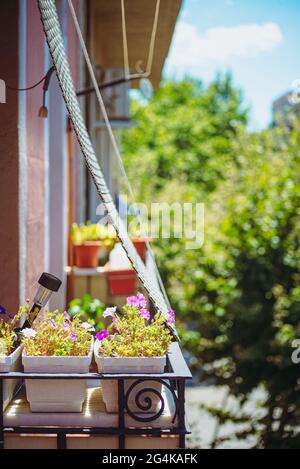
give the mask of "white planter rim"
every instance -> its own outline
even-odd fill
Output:
[[[25,350],[23,350],[22,357],[22,363],[23,363],[25,372],[55,373],[60,371],[60,367],[62,372],[70,373],[74,372],[83,373],[87,372],[93,356],[94,340],[92,335],[91,338],[91,344],[88,355],[80,356],[34,356],[26,355]]]
[[[94,347],[95,358],[98,368],[98,372],[111,373],[163,373],[166,363],[167,355],[162,356],[158,357],[106,357],[99,353],[99,349],[101,346],[97,340]]]
[[[95,355],[104,359],[111,359],[116,360],[114,359],[138,360],[136,359],[148,360],[152,359],[157,360],[166,359],[167,355],[167,354],[160,356],[146,356],[138,357],[140,356],[133,357],[121,356],[111,357],[107,357],[98,352],[99,351],[101,347],[101,343],[99,340],[95,340],[94,347],[94,351]]]
[[[11,367],[14,363],[19,357],[21,353],[23,345],[19,345],[10,355],[4,356],[0,356],[0,372],[9,372]]]

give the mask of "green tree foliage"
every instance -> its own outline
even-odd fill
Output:
[[[208,193],[215,188],[217,183],[223,176],[222,165],[232,158],[232,140],[235,136],[240,125],[246,123],[246,113],[241,107],[241,93],[233,87],[231,77],[219,77],[207,88],[199,81],[190,79],[180,82],[166,82],[154,95],[146,106],[138,102],[133,103],[133,119],[139,125],[123,135],[123,146],[126,156],[126,164],[129,171],[134,176],[136,191],[142,200],[150,200],[153,194],[164,189],[169,182],[174,180],[182,184],[193,184]]]
[[[247,119],[241,107],[241,96],[234,88],[229,77],[219,78],[207,88],[189,79],[180,83],[166,83],[147,105],[134,104],[135,118],[140,126],[130,131],[124,142],[127,165],[131,178],[140,182],[134,186],[148,202],[158,200],[183,202],[190,200],[205,202],[205,242],[200,250],[185,250],[185,239],[158,240],[156,249],[169,294],[181,320],[180,327],[184,346],[192,355],[195,369],[202,368],[221,385],[226,385],[241,404],[240,411],[234,415],[223,410],[215,412],[222,421],[230,420],[248,424],[237,436],[243,438],[250,434],[256,434],[257,446],[266,448],[287,447],[300,447],[300,390],[299,367],[291,361],[293,339],[300,338],[300,221],[300,152],[299,122],[295,121],[288,130],[284,126],[250,134],[243,126]],[[247,414],[244,405],[251,393],[261,386],[266,392],[266,397],[257,416]]]

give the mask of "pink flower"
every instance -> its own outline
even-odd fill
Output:
[[[132,296],[127,298],[127,305],[132,306],[134,306],[144,308],[147,306],[147,302],[143,294],[139,292],[138,292],[136,296]]]
[[[100,330],[95,336],[97,340],[101,341],[107,338],[109,334],[108,331],[109,330]]]
[[[170,309],[168,312],[169,318],[168,320],[169,324],[174,324],[175,322],[175,313],[173,309]]]
[[[131,296],[127,298],[127,305],[132,306],[137,306],[138,308],[139,304],[139,301],[137,297],[135,296]]]
[[[139,302],[139,306],[143,308],[145,308],[147,306],[147,302],[143,294],[139,292],[138,292],[136,296]]]
[[[150,313],[147,309],[144,308],[140,309],[140,311],[141,316],[145,317],[144,318],[144,319],[149,320],[150,318]]]

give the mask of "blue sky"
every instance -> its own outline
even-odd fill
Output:
[[[224,71],[231,70],[234,81],[243,91],[246,104],[251,105],[250,124],[252,128],[258,129],[269,125],[271,118],[271,105],[273,100],[291,88],[293,81],[300,78],[300,55],[299,51],[300,37],[300,0],[185,0],[179,17],[169,55],[164,70],[164,75],[173,78],[179,78],[186,74],[202,78],[206,83],[213,79],[217,71]]]

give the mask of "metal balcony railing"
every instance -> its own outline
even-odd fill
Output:
[[[126,449],[126,436],[131,435],[137,435],[161,436],[174,435],[178,436],[180,448],[185,448],[185,437],[189,432],[187,428],[185,410],[185,383],[192,377],[183,357],[178,343],[174,342],[171,346],[168,356],[166,368],[164,374],[101,374],[97,373],[77,374],[58,374],[14,372],[6,373],[0,373],[0,450],[5,448],[5,435],[56,435],[56,449],[67,449],[67,435],[118,435],[118,449]],[[114,427],[88,426],[51,426],[43,425],[35,426],[9,425],[6,421],[6,411],[3,411],[3,380],[19,379],[24,387],[24,379],[53,379],[116,380],[118,384],[118,425]],[[172,398],[174,411],[171,420],[172,424],[168,428],[159,426],[154,424],[164,412],[166,402],[166,398],[164,393],[151,388],[151,384],[155,381],[159,382]],[[145,387],[138,393],[140,397],[135,399],[136,406],[141,409],[141,413],[130,409],[129,398],[132,391],[140,382],[145,382]],[[151,392],[160,399],[155,413],[148,413],[144,411],[139,399],[147,397],[146,401],[151,409]],[[129,388],[125,390],[126,379],[131,381]],[[125,423],[129,415],[131,419],[130,426]],[[137,422],[138,426],[134,426],[131,422]]]

